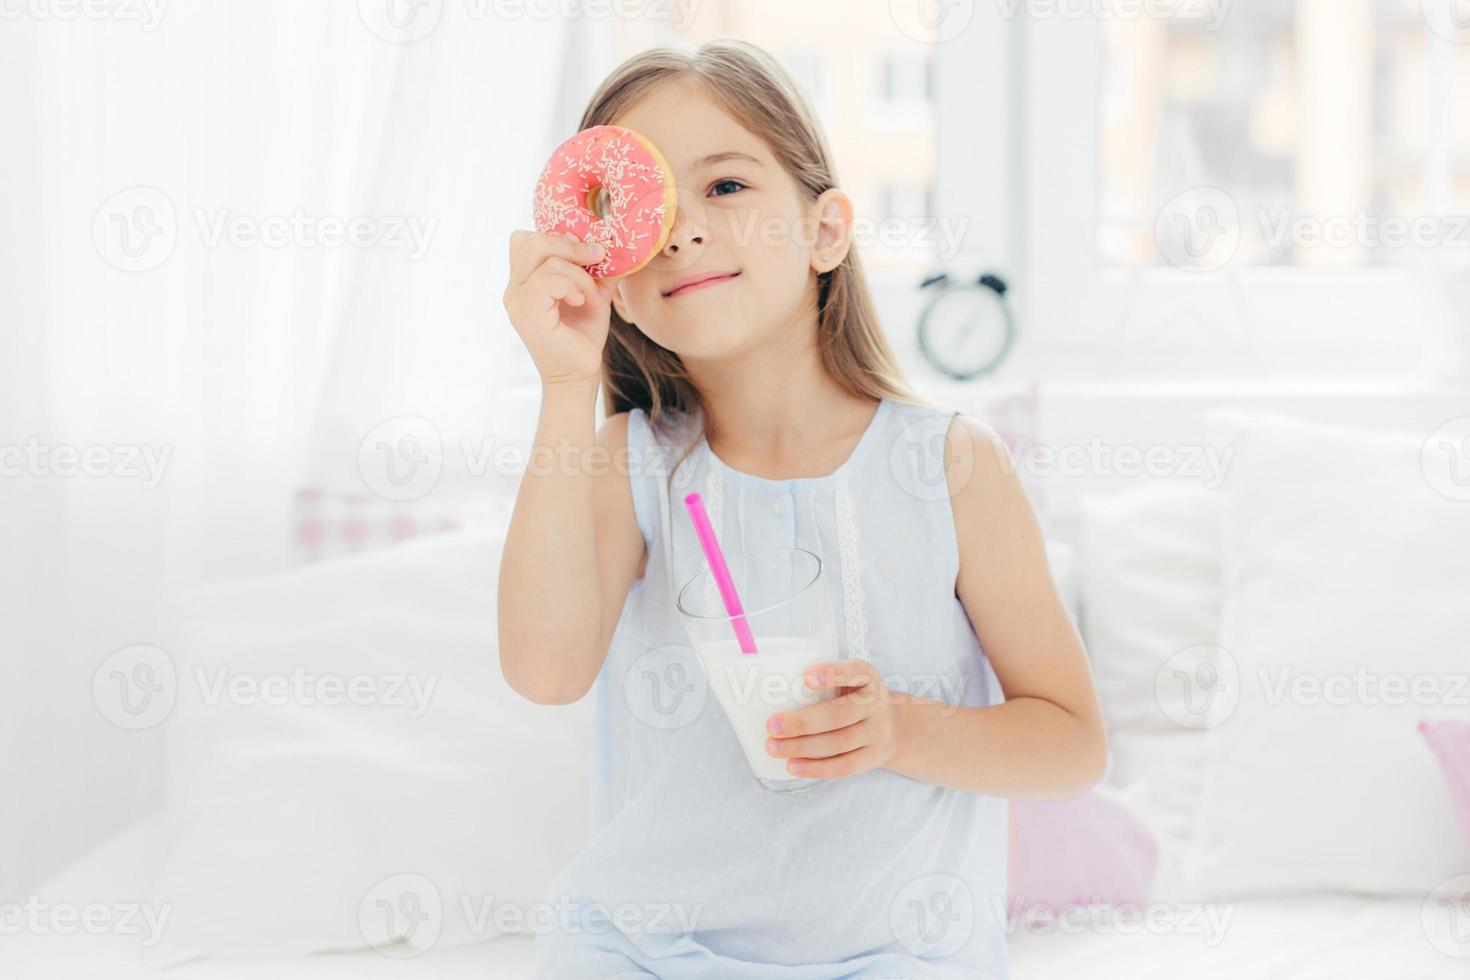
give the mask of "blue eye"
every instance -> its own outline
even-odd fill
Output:
[[[733,186],[737,189],[741,189],[746,186],[738,180],[730,179],[727,179],[716,182],[711,188],[712,191],[722,187]],[[716,196],[726,196],[723,193]],[[728,193],[734,193],[733,190]]]

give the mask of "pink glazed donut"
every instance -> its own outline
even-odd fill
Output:
[[[677,196],[673,175],[665,159],[651,142],[634,131],[614,126],[596,126],[576,134],[553,152],[537,184],[533,208],[536,230],[546,234],[572,233],[577,239],[603,244],[606,253],[598,263],[584,267],[596,279],[627,275],[641,269],[664,247],[675,223]]]

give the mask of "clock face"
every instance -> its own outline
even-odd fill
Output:
[[[1009,316],[1003,300],[994,290],[980,285],[968,285],[943,289],[926,311],[921,327],[921,341],[934,367],[956,378],[972,377],[994,368],[1005,354],[1011,342]]]

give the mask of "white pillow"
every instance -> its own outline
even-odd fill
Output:
[[[1432,757],[1414,727],[1421,718],[1470,717],[1463,681],[1470,664],[1466,627],[1470,593],[1470,506],[1436,492],[1420,467],[1425,435],[1354,429],[1275,416],[1216,411],[1209,420],[1219,439],[1237,448],[1222,502],[1222,573],[1225,590],[1220,642],[1238,670],[1233,711],[1214,728],[1189,874],[1194,885],[1215,898],[1328,889],[1421,895],[1470,866],[1470,855]],[[1297,681],[1327,684],[1322,692],[1276,697],[1282,683],[1290,691]],[[1375,680],[1359,686],[1357,672]]]
[[[1186,851],[1196,818],[1208,718],[1176,675],[1179,670],[1206,670],[1217,653],[1220,601],[1217,491],[1184,484],[1158,484],[1105,495],[1087,495],[1082,499],[1078,526],[1077,571],[1083,635],[1108,728],[1110,756],[1107,782],[1136,794],[1136,810],[1149,822],[1160,841],[1160,860],[1153,897],[1163,900],[1187,898],[1181,878]]]
[[[396,546],[190,594],[179,604],[174,648],[180,701],[166,723],[170,756],[169,850],[156,883],[155,900],[173,907],[163,941],[148,956],[155,966],[208,955],[286,955],[374,946],[403,955],[511,931],[529,931],[492,914],[503,902],[528,909],[587,841],[591,697],[570,706],[535,706],[507,687],[497,655],[496,595],[503,531],[472,530],[417,538]]]

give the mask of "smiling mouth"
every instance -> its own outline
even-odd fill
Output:
[[[672,292],[665,295],[665,298],[672,298],[696,291],[706,287],[729,281],[742,273],[735,273],[711,277],[679,288]]]

